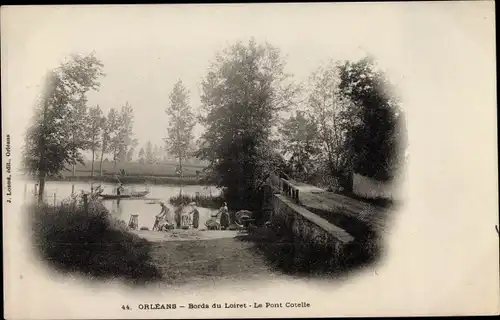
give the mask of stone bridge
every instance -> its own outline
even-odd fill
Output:
[[[336,256],[341,255],[344,248],[358,245],[365,246],[383,232],[386,210],[368,203],[345,196],[333,193],[320,188],[280,177],[272,173],[269,177],[265,186],[263,209],[268,212],[269,219],[276,226],[287,229],[297,241],[310,244],[317,247],[326,248]]]

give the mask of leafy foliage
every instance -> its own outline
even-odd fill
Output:
[[[99,86],[97,80],[102,74],[101,69],[103,64],[92,54],[84,57],[77,55],[72,56],[70,60],[59,67],[49,72],[47,76],[44,90],[36,106],[32,124],[27,131],[23,155],[23,167],[28,174],[43,175],[58,175],[67,166],[83,161],[79,150],[86,147],[85,127],[80,129],[75,126],[75,120],[77,116],[85,115],[86,107],[85,94],[90,90],[97,90]]]
[[[143,164],[144,162],[145,164],[145,152],[144,148],[141,148],[138,154],[139,159],[139,163]]]
[[[133,150],[137,144],[137,140],[133,138],[133,109],[127,101],[122,107],[118,119],[118,128],[116,136],[117,154],[117,160],[120,162],[124,162],[131,157]]]
[[[333,61],[319,68],[311,75],[311,90],[308,99],[308,107],[314,122],[318,128],[318,137],[321,142],[321,147],[326,165],[330,174],[337,176],[343,172],[348,168],[348,163],[349,155],[345,147],[346,132],[348,127],[352,124],[352,119],[349,112],[353,107],[352,102],[339,90],[340,78],[340,71],[338,62]]]
[[[227,187],[228,202],[252,205],[256,202],[251,200],[256,188],[265,175],[278,161],[279,157],[276,152],[276,142],[271,140],[271,130],[276,121],[279,112],[287,109],[291,104],[297,88],[289,81],[290,76],[284,72],[285,64],[278,49],[268,45],[257,45],[253,39],[246,45],[239,42],[218,54],[206,77],[203,82],[201,123],[205,125],[206,130],[202,138],[203,143],[198,153],[199,158],[210,161],[210,169],[218,186]]]
[[[101,137],[104,125],[104,121],[103,114],[101,109],[98,104],[97,106],[93,107],[89,109],[87,122],[89,125],[88,131],[89,129],[89,146],[90,150],[95,151],[101,147]]]
[[[149,164],[153,164],[154,162],[153,148],[152,145],[151,141],[148,141],[147,145],[146,146],[146,150],[145,155],[146,153],[146,163]]]
[[[116,141],[114,137],[118,126],[116,109],[112,108],[109,111],[107,116],[102,118],[103,128],[101,138],[101,149],[100,172],[100,176],[102,176],[102,166],[104,155],[107,153],[112,152],[115,159],[115,149],[114,141]]]
[[[88,147],[92,154],[92,170],[91,174],[93,177],[94,169],[95,153],[101,146],[101,139],[103,128],[105,124],[105,120],[103,117],[101,108],[97,104],[97,106],[90,108],[87,117],[86,121],[87,125],[87,131]]]
[[[168,150],[178,158],[181,176],[183,171],[182,166],[183,160],[186,160],[189,155],[189,149],[193,136],[192,131],[195,124],[194,119],[194,115],[191,110],[189,104],[189,92],[180,80],[175,85],[169,97],[170,102],[169,106],[165,110],[169,118],[169,124],[167,130],[167,137],[165,141]]]
[[[294,172],[293,177],[304,177],[314,170],[315,162],[314,164],[315,157],[320,153],[318,134],[318,126],[313,120],[302,112],[298,112],[295,116],[290,117],[279,129],[282,136],[283,146],[282,150],[284,151],[285,156],[289,156],[288,164],[293,171]]]
[[[348,137],[345,142],[345,149],[350,151],[353,170],[367,176],[382,180],[390,180],[397,171],[403,159],[401,151],[405,140],[401,118],[402,111],[399,106],[399,102],[392,91],[390,83],[383,72],[377,69],[376,62],[373,58],[368,57],[356,62],[347,62],[341,66],[339,87],[345,95],[351,99],[355,106],[350,112],[351,118],[356,120],[348,129]]]
[[[133,138],[133,108],[127,101],[119,111],[112,108],[108,114],[106,128],[106,135],[102,136],[109,142],[108,146],[109,146],[108,152],[111,153],[114,163],[115,168],[117,163],[121,163],[131,159],[135,148],[139,144],[137,140]]]

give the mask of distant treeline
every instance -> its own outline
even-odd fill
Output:
[[[145,183],[156,184],[193,185],[210,185],[211,181],[207,178],[185,177],[182,178],[169,176],[120,176],[119,178],[122,183],[139,184]],[[98,181],[110,183],[117,183],[116,175],[106,175],[93,177],[86,175],[88,176],[66,176],[50,177],[46,180],[51,181]]]

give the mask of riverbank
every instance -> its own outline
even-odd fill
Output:
[[[38,255],[53,269],[65,274],[71,274],[94,280],[119,279],[132,286],[149,284],[184,285],[190,283],[211,283],[222,280],[272,279],[278,275],[268,263],[266,258],[253,250],[253,243],[238,241],[239,231],[174,230],[170,232],[130,231],[124,222],[113,218],[99,201],[89,201],[88,206],[82,203],[81,199],[75,199],[56,206],[45,204],[41,206],[31,206],[29,209],[33,232],[32,242]]]

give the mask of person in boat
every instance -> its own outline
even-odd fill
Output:
[[[124,190],[123,184],[120,182],[119,181],[117,188],[117,194],[119,197]]]
[[[95,188],[95,192],[96,196],[100,196],[104,191],[104,190],[101,185],[99,185]]]

